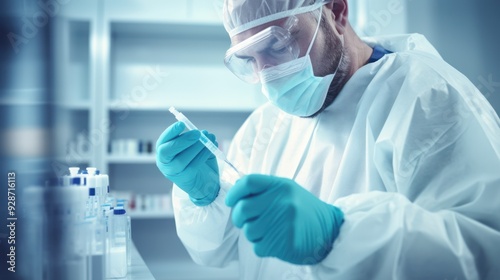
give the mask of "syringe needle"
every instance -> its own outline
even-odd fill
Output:
[[[245,175],[239,171],[232,163],[227,160],[224,160],[227,165],[228,163],[228,167],[229,166],[241,177]]]

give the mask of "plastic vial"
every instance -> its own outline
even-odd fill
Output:
[[[131,218],[128,214],[127,217],[127,237],[126,235],[127,243],[127,265],[130,266],[132,265],[132,259],[131,255],[132,245],[132,233],[131,222]]]
[[[127,274],[127,226],[128,220],[125,209],[121,208],[116,208],[118,209],[114,209],[113,214],[111,221],[112,225],[111,230],[111,235],[110,246],[107,258],[107,278],[124,278]]]
[[[126,231],[127,251],[127,265],[130,266],[131,266],[131,249],[132,243],[131,234],[131,217],[128,215],[126,215],[127,221]],[[125,207],[125,204],[126,200],[122,199],[117,199],[116,201],[117,209],[120,209]]]

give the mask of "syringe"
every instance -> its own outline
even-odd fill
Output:
[[[199,141],[210,151],[219,159],[223,161],[233,170],[237,173],[239,177],[242,177],[244,174],[239,171],[227,158],[225,154],[219,149],[215,145],[214,143],[207,138],[202,132]],[[175,117],[179,121],[183,122],[189,130],[198,130],[198,128],[183,114],[177,111],[174,107],[170,107],[169,110]]]

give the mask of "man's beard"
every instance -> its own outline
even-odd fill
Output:
[[[319,71],[323,74],[320,76],[325,76],[334,73],[337,68],[337,71],[333,80],[328,90],[327,95],[323,104],[319,111],[308,117],[315,117],[333,103],[347,81],[349,72],[350,62],[350,58],[346,50],[342,45],[341,39],[334,34],[333,30],[329,29],[325,21],[322,20],[320,25],[325,36],[327,53],[323,60],[329,63]]]

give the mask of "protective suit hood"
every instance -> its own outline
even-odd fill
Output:
[[[312,11],[333,0],[330,0],[252,0],[224,0],[223,5],[223,24],[230,37],[238,34],[252,28],[272,21],[291,16]]]

